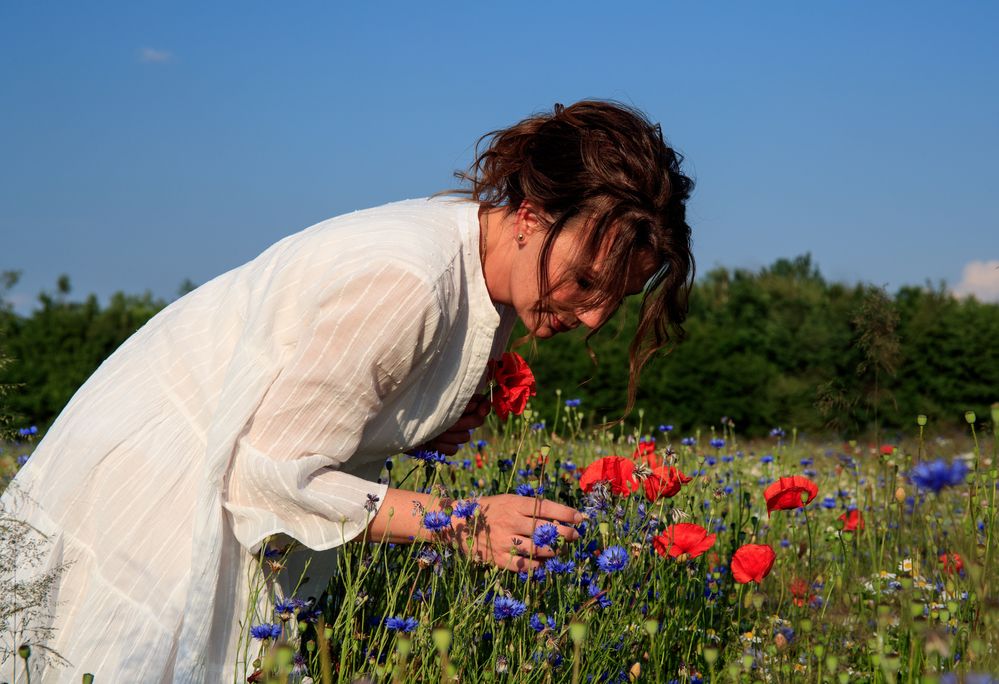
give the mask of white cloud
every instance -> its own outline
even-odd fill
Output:
[[[139,50],[139,61],[146,63],[166,63],[173,60],[173,53],[169,51],[156,49],[148,47],[144,47]]]
[[[999,260],[990,260],[988,261],[972,261],[965,265],[962,279],[953,289],[954,293],[959,296],[975,295],[980,301],[999,302]]]

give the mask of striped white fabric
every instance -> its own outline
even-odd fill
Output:
[[[37,672],[32,681],[79,681],[83,672],[94,672],[98,682],[194,682],[245,681],[246,642],[247,586],[261,542],[273,534],[287,535],[318,551],[333,549],[359,534],[366,526],[368,494],[383,497],[386,486],[375,481],[386,457],[431,439],[456,421],[473,393],[482,387],[488,358],[501,353],[516,318],[513,311],[490,302],[479,262],[477,205],[464,199],[438,198],[403,201],[331,219],[279,242],[250,263],[218,277],[163,310],[108,359],[71,400],[4,497],[4,506],[49,536],[47,561],[31,573],[68,562],[52,598],[55,635],[48,644],[72,664]],[[0,677],[9,678],[11,663],[2,663]]]

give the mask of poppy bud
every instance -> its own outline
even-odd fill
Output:
[[[894,496],[895,500],[900,504],[904,502],[906,498],[906,492],[904,487],[900,486],[895,490]]]
[[[783,651],[786,647],[788,643],[787,639],[783,633],[778,632],[774,639],[774,643],[776,647],[779,651]]]
[[[927,423],[927,416],[923,414],[919,414],[917,417],[917,424],[921,427],[926,425]]]
[[[974,424],[976,421],[976,415],[974,411],[966,411],[964,415],[965,419],[968,424]]]
[[[30,645],[26,644],[22,644],[18,649],[18,656],[26,661],[30,658],[31,654],[31,650]]]

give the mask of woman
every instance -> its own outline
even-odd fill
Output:
[[[72,665],[46,671],[46,679],[78,681],[81,672],[94,672],[98,681],[219,681],[232,678],[253,555],[271,535],[285,535],[316,551],[333,549],[366,531],[369,539],[405,542],[426,534],[410,511],[414,499],[432,508],[430,496],[391,489],[375,480],[387,456],[422,445],[452,454],[489,412],[482,392],[488,361],[501,353],[517,318],[539,339],[583,325],[596,332],[629,294],[646,293],[631,350],[629,409],[643,363],[680,331],[694,268],[684,206],[692,185],[657,127],[629,107],[586,100],[484,136],[487,145],[462,179],[471,183],[466,199],[449,197],[404,201],[331,219],[278,242],[252,262],[219,277],[166,308],[117,350],[75,395],[4,497],[9,509],[48,536],[52,550],[40,571],[64,566],[51,599],[53,636],[48,644]],[[533,567],[548,554],[529,541],[538,517],[555,521],[570,540],[580,514],[559,504],[512,496],[480,499],[488,525],[479,528],[472,551],[483,560],[512,570]]]

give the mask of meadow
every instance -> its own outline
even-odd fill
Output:
[[[275,595],[274,588],[294,548],[265,547],[253,591],[263,609],[243,620],[247,658],[237,681],[282,682],[493,682],[987,682],[999,669],[999,582],[995,577],[998,406],[983,420],[969,412],[964,434],[939,436],[923,417],[913,416],[911,432],[893,443],[830,443],[775,426],[769,438],[744,441],[728,418],[700,430],[681,432],[669,424],[669,411],[637,410],[635,424],[599,430],[583,402],[558,396],[559,409],[550,424],[539,422],[528,404],[504,423],[494,416],[454,457],[425,452],[391,458],[382,474],[392,486],[437,493],[432,509],[396,511],[397,515],[423,516],[426,529],[442,528],[431,543],[392,545],[363,540],[343,547],[334,580],[320,602]],[[578,542],[565,542],[539,519],[534,542],[559,551],[541,570],[519,574],[474,562],[449,532],[453,524],[487,524],[476,497],[500,493],[557,500],[585,512]],[[7,478],[28,455],[34,436],[27,430],[0,457]]]
[[[510,491],[523,496],[546,496],[586,512],[580,541],[563,545],[544,571],[518,574],[474,565],[463,551],[448,541],[413,546],[351,545],[341,557],[339,579],[327,602],[322,636],[308,626],[301,635],[291,610],[260,617],[279,636],[260,640],[263,669],[279,673],[282,648],[293,672],[295,647],[304,643],[299,664],[321,680],[323,641],[331,645],[328,669],[334,681],[465,681],[890,682],[979,681],[965,674],[999,671],[996,649],[996,581],[987,568],[994,567],[996,522],[996,434],[980,435],[970,414],[965,438],[930,437],[931,427],[913,421],[914,435],[900,444],[823,446],[777,427],[769,440],[744,443],[725,418],[715,428],[680,436],[665,422],[601,432],[587,427],[585,407],[570,398],[551,426],[532,422],[532,411],[486,430],[492,440],[475,439],[447,463],[402,456],[384,473],[393,483],[440,494],[442,508],[459,518],[478,495]],[[605,467],[586,493],[588,465],[631,463],[634,478]],[[655,478],[671,465],[691,478],[680,485]]]

